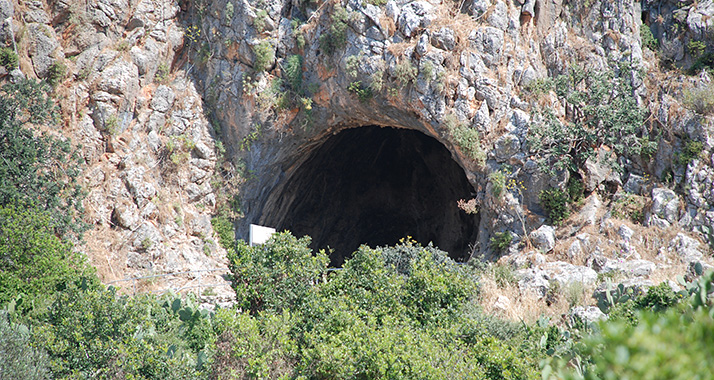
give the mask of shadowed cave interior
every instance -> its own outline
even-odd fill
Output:
[[[458,208],[456,201],[473,197],[474,190],[468,181],[462,168],[453,160],[449,151],[435,139],[413,130],[369,126],[344,130],[326,139],[324,143],[312,151],[309,156],[270,196],[268,203],[274,206],[265,208],[261,222],[281,230],[290,230],[296,236],[311,235],[313,249],[332,248],[330,266],[339,266],[362,244],[377,246],[393,245],[408,235],[425,246],[430,242],[449,253],[450,257],[458,261],[465,261],[469,256],[469,245],[477,240],[479,216],[467,214]]]

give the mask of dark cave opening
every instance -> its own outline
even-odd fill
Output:
[[[339,266],[362,244],[373,246],[393,245],[408,235],[425,246],[430,242],[449,253],[456,261],[465,261],[469,256],[469,245],[477,240],[479,216],[467,214],[458,208],[456,201],[473,197],[474,191],[463,170],[452,158],[448,150],[435,139],[413,130],[369,126],[345,130],[328,138],[324,143],[312,151],[302,163],[270,197],[274,206],[264,212],[261,222],[281,230],[289,230],[296,236],[311,235],[314,249],[332,248],[330,266]]]

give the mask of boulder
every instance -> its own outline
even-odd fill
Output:
[[[535,246],[535,247],[543,252],[548,252],[552,250],[555,246],[555,230],[552,226],[544,225],[534,231],[532,231],[529,235],[531,241]]]

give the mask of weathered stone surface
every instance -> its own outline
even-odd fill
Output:
[[[579,306],[570,310],[570,318],[573,319],[577,318],[577,319],[588,324],[592,323],[596,323],[602,320],[607,320],[607,315],[603,313],[600,309],[594,306],[582,307],[584,306]]]
[[[678,233],[675,237],[669,244],[669,250],[675,252],[679,257],[682,262],[688,262],[696,260],[702,257],[704,255],[700,250],[700,243],[696,240],[687,236],[682,233]]]
[[[652,191],[652,205],[646,217],[646,222],[647,224],[665,228],[678,219],[679,201],[678,195],[673,191],[667,188],[654,188]]]
[[[555,246],[555,230],[552,226],[544,225],[536,230],[531,232],[529,236],[532,242],[540,251],[544,252],[548,252],[552,250]]]
[[[566,262],[558,261],[547,263],[544,268],[549,278],[560,283],[560,285],[565,286],[570,284],[579,283],[588,286],[594,284],[597,279],[597,273],[592,269],[587,267],[575,265]]]
[[[156,90],[152,98],[150,106],[155,111],[164,113],[168,111],[174,103],[175,97],[175,93],[169,87],[164,85],[160,85]]]
[[[60,49],[60,45],[53,29],[47,25],[37,23],[27,24],[27,32],[29,37],[33,42],[29,52],[35,72],[39,78],[43,78],[47,77],[49,68],[55,63],[58,57],[64,57]]]

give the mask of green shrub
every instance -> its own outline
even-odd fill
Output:
[[[180,299],[167,299],[162,304],[152,296],[118,297],[113,289],[91,288],[85,290],[72,286],[57,294],[56,300],[48,310],[36,318],[32,336],[33,346],[46,350],[52,359],[52,378],[114,378],[120,375],[124,378],[159,379],[194,379],[200,374],[197,370],[205,359],[205,353],[195,351],[213,342],[206,313],[202,314],[188,305],[181,307]]]
[[[694,140],[687,137],[684,141],[681,151],[677,154],[675,154],[675,162],[681,165],[686,167],[693,159],[698,159],[700,155],[703,150],[703,143],[699,141]]]
[[[495,265],[492,267],[492,271],[496,284],[500,287],[504,287],[517,284],[518,280],[512,268],[508,265]]]
[[[492,195],[496,198],[500,198],[506,185],[506,176],[501,170],[490,173],[488,176],[488,179],[491,184],[491,189]]]
[[[34,209],[20,209],[12,206],[0,207],[0,250],[3,258],[0,262],[0,270],[3,274],[0,278],[0,305],[7,303],[21,293],[26,306],[30,307],[33,303],[41,304],[41,300],[48,298],[58,289],[84,277],[93,278],[94,272],[82,255],[74,251],[69,243],[63,241],[53,233],[51,226],[52,220],[47,213]]]
[[[290,335],[290,331],[295,327],[296,320],[290,313],[286,312],[279,314],[264,314],[256,317],[229,309],[222,309],[217,311],[214,321],[214,330],[217,337],[216,353],[211,370],[210,379],[273,379],[294,378],[294,374],[297,360],[297,345]]]
[[[703,70],[710,70],[714,69],[714,52],[707,52],[697,57],[692,65],[687,72],[691,75],[695,75],[699,73]]]
[[[24,325],[11,322],[10,317],[4,310],[0,310],[0,373],[3,379],[11,379],[42,380],[49,379],[49,371],[50,361],[46,353],[30,345],[30,335],[28,327]]]
[[[683,312],[676,308],[672,308],[663,313],[647,311],[640,314],[638,323],[633,326],[622,320],[600,323],[600,332],[585,340],[585,344],[581,346],[581,355],[588,360],[582,371],[585,379],[693,379],[697,378],[706,379],[711,378],[711,370],[699,363],[706,363],[714,354],[714,320],[709,309]],[[584,377],[571,369],[565,371],[565,379],[580,379]]]
[[[644,149],[651,153],[653,142],[643,135],[645,111],[638,105],[633,93],[632,78],[641,74],[628,63],[621,63],[617,71],[588,72],[577,66],[571,67],[568,73],[553,79],[553,87],[557,96],[575,109],[568,120],[562,122],[548,109],[541,110],[535,119],[538,125],[530,128],[527,139],[530,150],[537,156],[542,168],[551,175],[556,170],[568,170],[575,173],[595,151],[594,147],[608,145],[617,155],[641,155]]]
[[[547,215],[550,223],[557,225],[559,224],[568,217],[570,212],[569,210],[568,203],[569,199],[567,194],[563,191],[557,188],[549,188],[541,191],[539,195],[540,203]]]
[[[704,87],[689,89],[684,91],[684,105],[689,108],[702,115],[707,115],[714,114],[714,84],[710,84]]]
[[[401,87],[407,86],[415,81],[417,76],[418,71],[416,67],[413,65],[409,59],[404,59],[396,64],[395,69],[395,76]]]
[[[230,269],[233,274],[232,285],[236,292],[236,298],[239,306],[254,314],[263,310],[280,311],[288,309],[297,308],[305,299],[317,281],[326,270],[329,259],[323,251],[315,253],[309,248],[310,238],[306,236],[300,239],[295,238],[289,233],[277,233],[265,244],[252,247],[241,241],[237,244],[235,252],[229,252],[228,256]]]
[[[233,250],[235,245],[235,235],[234,226],[231,220],[227,216],[220,214],[215,216],[211,219],[211,223],[214,231],[215,231],[219,238],[219,242],[222,247],[227,250]]]
[[[336,51],[345,47],[347,40],[348,23],[350,16],[348,12],[340,5],[336,4],[333,9],[333,13],[331,17],[331,22],[326,33],[323,33],[319,38],[320,48],[329,56],[333,55]]]
[[[363,103],[366,102],[373,97],[373,95],[371,87],[363,87],[361,81],[356,81],[351,83],[348,87],[348,91],[349,91],[357,95],[359,100]]]
[[[275,53],[274,49],[272,45],[269,41],[264,40],[258,44],[253,46],[254,60],[253,64],[253,68],[256,72],[260,72],[269,69],[273,62],[275,58]]]
[[[673,291],[673,290],[667,282],[663,282],[658,285],[649,288],[646,294],[639,297],[635,300],[635,305],[638,309],[660,312],[678,304],[682,297]]]
[[[5,48],[0,48],[0,65],[4,66],[8,72],[18,68],[19,64],[19,58],[17,54],[13,49],[8,47],[3,47]]]
[[[287,81],[287,82],[295,93],[302,93],[303,70],[302,72],[303,58],[299,55],[292,55],[286,58],[286,64],[284,65],[284,69]]]
[[[485,164],[486,155],[482,148],[478,131],[462,122],[454,115],[449,113],[444,117],[444,124],[454,143],[459,146],[461,150],[477,163],[481,166]]]
[[[642,24],[640,30],[640,35],[643,47],[646,47],[653,51],[654,51],[658,48],[659,42],[656,38],[654,38],[653,34],[649,26],[645,24]]]
[[[688,44],[687,45],[687,49],[692,56],[696,58],[702,55],[706,49],[706,45],[704,42],[695,40],[690,40]]]
[[[261,9],[256,12],[256,16],[253,20],[253,25],[258,33],[262,33],[265,31],[265,27],[268,15],[266,11],[262,9]]]
[[[498,253],[502,253],[510,247],[513,238],[512,234],[508,231],[502,232],[495,232],[493,236],[489,240],[489,247]]]
[[[50,66],[48,70],[46,79],[47,83],[54,87],[61,83],[64,78],[66,74],[67,69],[65,65],[61,62],[57,61]]]

